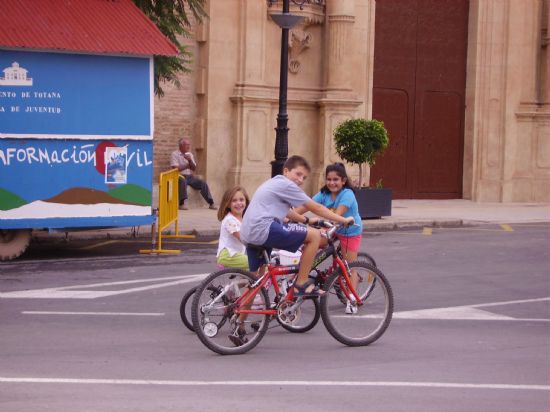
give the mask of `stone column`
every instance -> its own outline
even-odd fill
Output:
[[[227,185],[242,184],[252,193],[257,186],[270,177],[269,170],[269,160],[272,155],[273,148],[272,139],[272,129],[274,124],[272,120],[272,101],[275,93],[266,84],[266,56],[269,52],[266,42],[266,32],[272,24],[267,18],[267,5],[265,1],[249,0],[237,0],[235,7],[238,13],[238,18],[235,22],[238,27],[238,53],[235,60],[237,67],[237,79],[228,79],[226,86],[233,82],[234,88],[230,97],[233,107],[231,115],[233,124],[231,141],[234,145],[231,149],[231,166],[224,177]]]
[[[326,4],[327,24],[327,61],[326,59],[327,92],[351,92],[351,88],[350,81],[353,68],[352,65],[352,57],[350,47],[353,27],[355,20],[355,0],[327,0]]]
[[[498,0],[471,0],[470,5],[469,51],[467,73],[464,166],[464,197],[483,202],[513,202],[546,201],[550,198],[550,127],[547,113],[541,113],[541,101],[547,98],[547,90],[541,90],[541,56],[541,36],[542,27],[548,12],[542,13],[544,1]]]
[[[319,103],[320,107],[319,126],[320,134],[318,150],[319,164],[314,165],[312,180],[316,180],[320,186],[324,180],[324,166],[339,160],[334,147],[333,132],[338,123],[353,117],[363,116],[365,114],[358,114],[358,108],[363,102],[358,100],[352,84],[360,84],[359,78],[364,75],[365,65],[354,65],[354,54],[365,54],[365,46],[369,40],[365,34],[365,30],[358,30],[356,36],[354,32],[356,24],[356,0],[326,0],[326,20],[325,79],[323,97]],[[358,22],[364,26],[369,23],[366,15]],[[364,7],[358,7],[360,11],[364,11]],[[360,6],[366,2],[360,1]],[[354,174],[350,168],[350,174]]]
[[[542,103],[542,110],[546,111],[550,111],[550,0],[543,0],[542,15],[541,46],[541,62],[540,69],[541,71],[539,88],[540,92],[540,103]]]

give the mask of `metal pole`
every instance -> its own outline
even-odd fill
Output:
[[[288,77],[288,46],[289,28],[282,28],[281,45],[280,76],[279,95],[279,111],[277,117],[276,137],[274,154],[276,159],[271,162],[272,168],[272,177],[283,173],[283,166],[288,157],[288,128],[287,99]],[[283,0],[283,13],[289,13],[289,0]]]

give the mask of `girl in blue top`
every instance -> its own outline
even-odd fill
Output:
[[[345,167],[342,163],[334,163],[326,167],[325,178],[326,185],[321,188],[320,192],[313,196],[313,200],[325,206],[335,213],[344,217],[354,217],[355,225],[340,230],[337,235],[341,243],[342,250],[346,259],[351,262],[356,260],[362,237],[362,222],[358,210],[358,205],[352,187],[349,182]]]
[[[345,166],[341,163],[334,163],[326,167],[325,178],[325,185],[321,189],[313,198],[313,200],[325,206],[335,213],[344,217],[350,216],[354,218],[355,225],[340,230],[337,234],[341,245],[341,249],[346,260],[350,262],[357,260],[359,250],[362,238],[362,222],[359,214],[357,201],[353,190],[346,172]],[[357,309],[357,307],[348,302],[346,309],[346,313],[354,313]],[[356,288],[358,279],[357,275],[352,270],[352,281]]]

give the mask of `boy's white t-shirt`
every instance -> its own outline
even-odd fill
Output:
[[[311,200],[298,185],[289,179],[282,175],[278,175],[263,183],[256,191],[244,215],[240,234],[242,242],[246,244],[260,245],[264,244],[268,237],[270,224],[276,219],[281,222],[287,215],[291,207],[298,207]]]
[[[241,228],[241,223],[230,211],[224,218],[221,223],[220,232],[219,243],[216,257],[218,257],[224,248],[228,250],[230,256],[233,256],[238,253],[245,254],[245,248],[244,244],[239,241],[232,233],[240,232]]]

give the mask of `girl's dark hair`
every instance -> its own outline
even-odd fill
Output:
[[[346,171],[345,164],[337,162],[327,166],[325,172],[325,180],[329,173],[330,172],[335,172],[340,178],[345,179],[345,182],[342,189],[348,188],[355,192],[355,190],[351,183]],[[321,192],[326,194],[331,193],[326,184],[321,188]]]
[[[225,216],[230,212],[231,201],[237,192],[241,192],[245,198],[246,204],[243,214],[250,202],[249,197],[245,189],[241,186],[237,185],[230,189],[226,190],[222,198],[218,211],[217,216],[219,221],[222,221]]]

